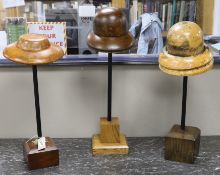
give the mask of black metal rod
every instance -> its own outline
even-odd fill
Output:
[[[183,79],[183,83],[182,98],[182,107],[181,122],[181,129],[184,130],[185,130],[185,126],[186,114],[186,107],[187,93],[187,86],[188,76],[184,76]]]
[[[107,103],[108,107],[107,120],[110,121],[112,120],[112,113],[111,115],[112,109],[112,53],[108,53],[108,105]]]
[[[40,112],[39,96],[38,83],[37,68],[37,66],[35,65],[32,66],[33,76],[34,91],[35,103],[36,117],[37,127],[37,131],[38,137],[42,137],[41,119]]]

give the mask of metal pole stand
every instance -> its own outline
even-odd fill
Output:
[[[119,118],[117,117],[112,117],[112,53],[108,53],[108,87],[107,114],[107,118],[105,117],[101,117],[100,120],[100,134],[97,134],[93,136],[92,143],[92,151],[93,155],[100,155],[121,154],[128,154],[128,146],[126,138],[121,132],[120,134],[120,129]]]
[[[29,169],[31,170],[44,168],[52,166],[56,166],[59,165],[59,151],[54,142],[50,137],[45,137],[46,143],[46,147],[41,150],[39,147],[40,142],[37,139],[38,143],[37,144],[31,140],[26,141],[23,146],[24,152],[24,156],[27,161]],[[32,65],[33,77],[34,91],[35,103],[36,115],[37,129],[37,133],[39,138],[42,138],[41,118],[40,113],[39,93],[38,86],[37,65]]]
[[[35,105],[36,117],[37,127],[37,131],[38,137],[42,137],[41,119],[40,109],[39,98],[38,82],[37,67],[38,66],[34,65],[32,66],[33,78],[34,89]]]
[[[165,159],[168,160],[187,163],[194,163],[195,159],[199,152],[200,139],[200,135],[201,133],[200,129],[195,127],[189,126],[185,126],[186,114],[186,107],[187,93],[187,89],[188,77],[184,75],[183,80],[182,101],[182,102],[181,125],[177,125],[177,124],[173,126],[168,134],[165,138]]]

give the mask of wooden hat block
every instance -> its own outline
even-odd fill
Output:
[[[101,117],[100,120],[100,134],[97,134],[93,136],[92,141],[92,151],[93,155],[104,155],[123,154],[128,154],[129,147],[128,146],[126,138],[121,132],[120,134],[120,126],[118,117],[113,117],[111,121],[107,121],[107,118],[103,117]]]
[[[37,169],[50,167],[59,165],[59,151],[54,142],[50,137],[46,137],[46,148],[42,150],[38,151],[38,146],[32,141],[24,142],[23,146],[24,156],[27,162],[29,169],[32,170]]]
[[[182,130],[180,125],[174,125],[168,134],[165,138],[165,159],[168,160],[180,162],[189,163],[194,163],[194,161],[199,153],[200,137],[201,132],[199,128],[190,126],[186,126],[185,129],[186,130]]]

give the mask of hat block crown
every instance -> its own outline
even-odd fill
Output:
[[[40,51],[46,49],[48,49],[50,47],[50,43],[46,36],[47,35],[35,34],[25,34],[21,36],[17,42],[17,47],[21,49],[21,50],[28,51]]]
[[[126,50],[130,49],[133,45],[134,43],[134,39],[132,35],[128,30],[128,26],[126,16],[122,10],[117,8],[109,7],[108,8],[104,8],[97,12],[95,17],[94,20],[93,27],[93,31],[88,35],[87,39],[87,43],[89,47],[98,51],[107,52],[117,52]]]
[[[196,23],[188,21],[182,21],[184,22],[180,22],[172,26],[169,30],[167,36],[167,50],[169,54],[180,56],[194,56],[200,54],[204,49],[203,37],[203,33],[201,29]]]
[[[106,37],[118,37],[126,35],[128,30],[128,26],[126,18],[124,14],[120,9],[112,8],[106,8],[98,12],[97,13],[95,18],[94,21],[93,29],[95,34],[99,36]]]

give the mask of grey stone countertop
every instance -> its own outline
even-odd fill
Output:
[[[29,171],[23,157],[22,143],[25,139],[0,139],[0,175],[21,175],[25,174],[42,175],[125,175],[176,175],[220,175],[220,136],[213,136],[209,137],[201,137],[200,153],[194,164],[188,164],[169,161],[164,160],[163,155],[164,152],[163,147],[164,138],[160,137],[127,138],[130,149],[129,155],[99,156],[93,157],[91,153],[91,139],[54,139],[56,144],[60,150],[60,166],[37,170]]]

